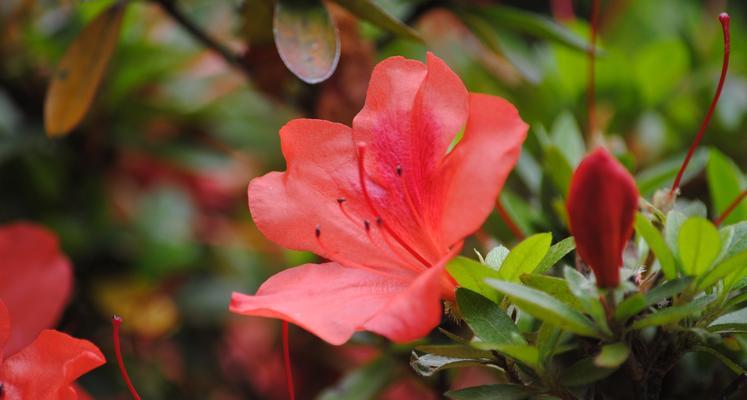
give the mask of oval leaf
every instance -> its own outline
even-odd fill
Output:
[[[637,213],[635,219],[635,231],[645,240],[656,256],[661,266],[662,271],[667,280],[672,280],[676,278],[676,264],[673,256],[660,232],[654,227],[650,220],[640,213]]]
[[[273,23],[274,36],[279,55],[289,70],[302,80],[311,84],[322,82],[331,76],[337,66],[340,55],[340,41],[336,27],[327,8],[320,1],[308,0],[279,0],[276,4]]]
[[[528,273],[534,271],[549,251],[553,236],[549,233],[543,233],[531,236],[527,238],[520,243],[511,251],[502,264],[499,273],[506,280],[513,281],[517,281],[522,273]]]
[[[678,244],[680,256],[685,274],[698,276],[706,272],[719,255],[722,246],[720,236],[718,231],[714,225],[704,218],[700,217],[692,217],[685,221],[680,229],[678,240]]]
[[[118,40],[121,24],[125,9],[125,2],[116,2],[90,22],[67,49],[54,74],[46,95],[44,111],[45,128],[49,136],[53,137],[65,135],[78,125],[89,109],[97,89],[103,77]]]
[[[456,294],[457,303],[464,319],[477,337],[489,348],[501,344],[512,344],[523,345],[527,344],[515,324],[499,305],[488,299],[476,293],[466,289],[458,288]]]

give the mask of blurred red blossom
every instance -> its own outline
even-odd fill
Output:
[[[571,232],[575,238],[577,251],[582,260],[592,268],[599,287],[606,288],[613,288],[619,285],[623,249],[633,233],[633,219],[638,206],[638,191],[633,177],[618,161],[603,148],[598,148],[584,159],[579,165],[572,178],[569,190],[567,205]]]
[[[333,262],[303,265],[281,272],[265,282],[254,297],[235,293],[229,308],[236,313],[282,319],[297,324],[330,343],[344,344],[356,331],[369,330],[401,343],[425,336],[442,319],[441,298],[453,298],[454,282],[444,270],[444,263],[460,251],[463,239],[480,227],[491,211],[506,177],[517,160],[528,127],[511,104],[498,97],[468,93],[461,81],[440,58],[428,53],[427,64],[395,56],[380,62],[373,72],[363,110],[355,117],[352,128],[324,120],[294,119],[280,130],[282,149],[289,168],[284,172],[272,172],[251,182],[248,193],[250,211],[258,228],[270,239],[288,248],[311,251]]]

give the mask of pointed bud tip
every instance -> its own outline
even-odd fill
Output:
[[[728,13],[724,12],[722,12],[719,16],[718,18],[722,25],[724,25],[728,26],[730,22],[730,17]]]

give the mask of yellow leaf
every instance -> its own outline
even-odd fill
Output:
[[[98,86],[102,79],[118,39],[126,2],[117,1],[88,24],[70,46],[59,64],[50,84],[45,101],[44,115],[45,119],[45,126],[48,136],[53,137],[65,135],[78,125],[90,107]]]

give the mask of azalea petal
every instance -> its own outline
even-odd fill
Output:
[[[11,332],[11,324],[9,311],[2,300],[0,300],[0,364],[4,357],[4,349],[7,342],[10,336]]]
[[[6,356],[14,353],[32,342],[43,329],[52,327],[56,324],[69,298],[72,288],[72,269],[69,261],[60,250],[56,236],[45,228],[40,226],[26,223],[18,223],[0,227],[0,296],[9,310],[13,326],[10,339],[5,348]]]
[[[446,243],[454,243],[477,230],[483,223],[493,209],[499,193],[507,177],[517,161],[520,154],[522,144],[526,137],[528,126],[520,117],[515,107],[504,99],[494,96],[479,94],[470,94],[469,116],[463,137],[448,156],[443,168],[443,180],[441,184],[446,188],[446,203],[442,220],[442,234]]]
[[[430,270],[411,280],[398,279],[360,269],[344,267],[336,263],[308,264],[286,270],[272,277],[262,285],[255,296],[233,293],[230,310],[238,314],[282,319],[300,326],[331,344],[343,344],[357,331],[369,329],[398,341],[420,337],[438,324],[441,311],[438,286],[438,271],[432,274]]]
[[[89,341],[74,338],[64,333],[53,330],[44,330],[30,345],[12,356],[6,359],[0,368],[0,380],[3,384],[8,399],[63,399],[70,398],[70,387],[80,376],[97,367],[104,364],[106,360],[98,348]]]
[[[464,126],[468,116],[468,92],[456,74],[439,58],[429,53],[427,57],[427,65],[400,57],[393,57],[379,63],[373,72],[364,108],[354,119],[353,128],[355,141],[366,143],[367,150],[366,171],[376,186],[371,186],[370,195],[382,216],[410,246],[431,262],[437,261],[451,243],[443,243],[437,230],[444,205],[444,190],[438,185],[441,164],[449,145]]]
[[[443,312],[440,299],[442,295],[441,286],[441,280],[445,278],[443,266],[436,266],[423,273],[407,288],[395,296],[369,320],[364,325],[365,329],[385,336],[395,342],[403,343],[419,339],[425,336],[440,323]]]
[[[273,172],[251,181],[248,190],[248,203],[255,224],[267,238],[287,248],[310,251],[348,266],[358,263],[396,270],[401,268],[401,257],[394,253],[384,240],[381,230],[375,223],[375,216],[365,202],[360,190],[357,162],[350,127],[322,120],[296,119],[285,125],[280,132],[283,153],[287,162],[287,172]],[[368,232],[364,224],[367,219],[369,226]]]

